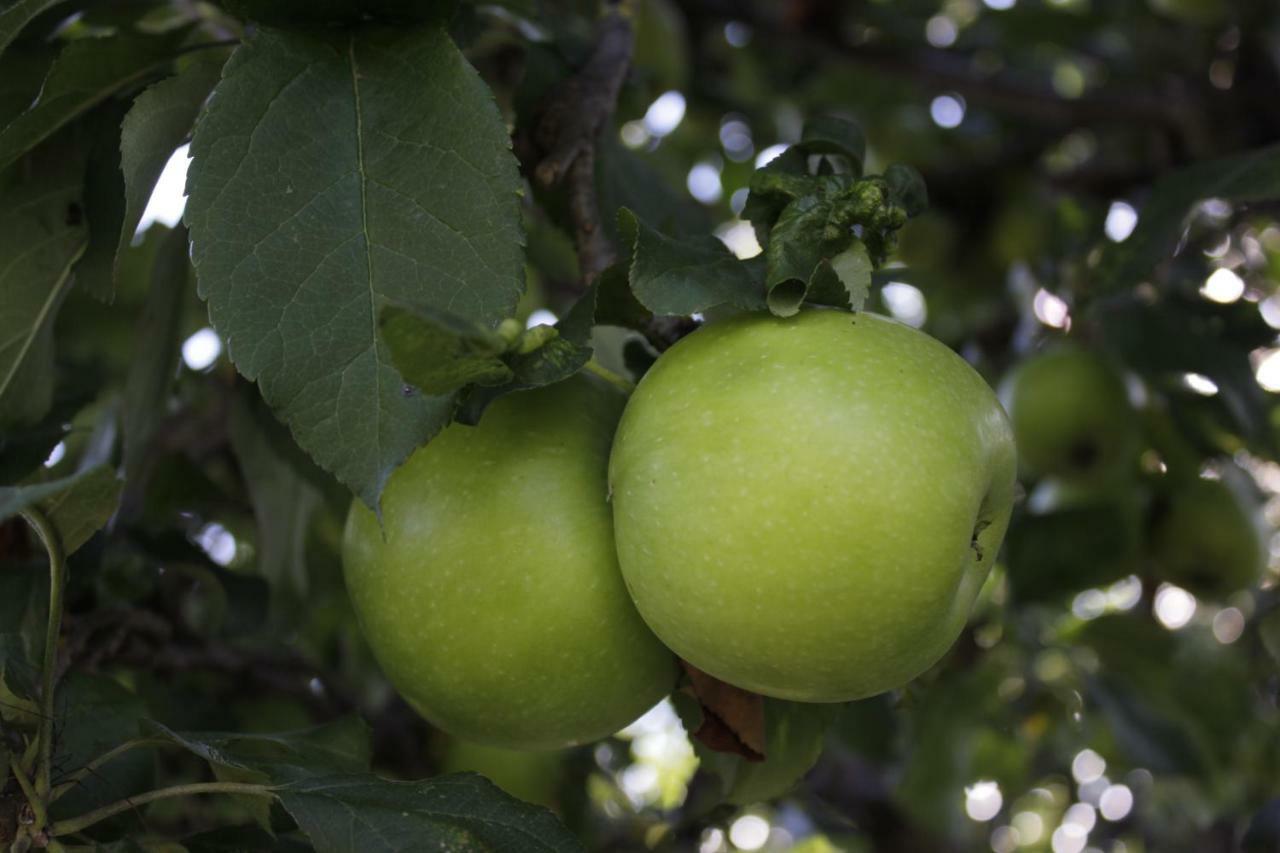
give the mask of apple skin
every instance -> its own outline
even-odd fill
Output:
[[[559,747],[596,740],[623,728],[671,690],[677,677],[674,659],[647,629],[629,599],[617,566],[606,487],[607,459],[614,427],[624,402],[621,394],[593,377],[580,375],[544,389],[508,395],[492,405],[477,428],[454,424],[414,454],[391,476],[382,498],[383,525],[360,501],[352,505],[344,537],[344,563],[348,589],[365,636],[391,682],[424,717],[450,734],[482,744],[527,749]]]
[[[1073,483],[1100,484],[1129,474],[1139,446],[1140,426],[1121,375],[1102,355],[1072,347],[1064,347],[1035,355],[1017,367],[1001,385],[1000,394],[1012,422],[1022,468],[1028,476],[1052,476]]]
[[[609,464],[619,558],[624,577],[640,612],[659,637],[682,658],[723,681],[767,696],[811,702],[844,702],[899,687],[935,663],[957,638],[999,548],[1010,517],[1016,462],[1010,426],[993,392],[968,364],[932,337],[876,314],[810,310],[786,319],[751,313],[711,324],[680,341],[651,367],[626,406]]]
[[[1266,567],[1267,553],[1264,526],[1259,514],[1239,491],[1224,481],[1194,478],[1176,486],[1157,507],[1152,533],[1152,554],[1160,577],[1197,595],[1214,598],[1249,587],[1258,581]]]
[[[523,801],[554,808],[557,802],[559,789],[564,775],[566,753],[559,751],[530,751],[506,749],[450,738],[444,746],[439,762],[441,773],[474,772],[484,776],[507,793]]]

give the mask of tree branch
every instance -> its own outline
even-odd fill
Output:
[[[525,155],[520,159],[532,167],[533,178],[542,186],[549,188],[565,181],[583,282],[588,285],[615,259],[615,250],[603,229],[595,184],[595,156],[597,139],[613,114],[619,92],[630,67],[634,39],[631,21],[631,1],[623,0],[614,4],[597,25],[594,50],[586,63],[574,74],[553,90],[533,123],[532,130],[522,134],[517,143]]]
[[[799,55],[818,58],[826,62],[844,62],[934,91],[955,91],[971,102],[1004,114],[1062,128],[1103,125],[1148,126],[1172,132],[1193,152],[1204,150],[1208,94],[1179,79],[1159,89],[1110,86],[1086,91],[1073,99],[1058,94],[1049,84],[1031,80],[1014,69],[985,73],[975,68],[970,56],[960,52],[929,47],[881,42],[848,43],[845,30],[827,15],[792,15],[784,4],[735,3],[728,0],[681,0],[682,7],[692,16],[704,19],[743,21]]]

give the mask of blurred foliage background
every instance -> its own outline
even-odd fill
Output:
[[[343,588],[337,547],[350,493],[312,463],[229,363],[192,285],[167,306],[148,295],[156,276],[189,276],[173,208],[184,155],[152,204],[161,216],[123,255],[113,303],[76,288],[59,311],[53,408],[36,427],[5,433],[0,465],[8,483],[42,461],[50,477],[73,471],[130,443],[128,379],[141,361],[179,368],[123,491],[116,519],[71,556],[58,765],[68,770],[132,733],[140,716],[184,730],[281,731],[361,713],[372,726],[374,767],[398,779],[477,769],[522,799],[551,806],[591,850],[1012,851],[1280,851],[1280,540],[1280,205],[1280,6],[1263,0],[642,0],[636,20],[636,57],[595,166],[606,225],[622,204],[672,234],[714,231],[740,257],[759,251],[751,226],[740,219],[752,170],[797,141],[805,118],[828,113],[856,120],[867,133],[869,173],[902,161],[924,174],[931,207],[906,226],[870,304],[955,347],[996,386],[1033,357],[1064,345],[1102,355],[1121,379],[1133,436],[1110,477],[1078,485],[1028,472],[1004,553],[960,642],[935,669],[900,691],[832,709],[820,720],[791,721],[817,761],[797,784],[778,792],[752,782],[687,738],[675,707],[665,703],[613,739],[557,755],[508,754],[446,740],[396,698],[362,643]],[[458,8],[451,30],[514,126],[590,50],[595,4],[514,0]],[[127,30],[233,42],[243,30],[232,9],[184,0],[125,0],[47,12],[23,31],[28,47]],[[1175,573],[1180,559],[1226,523],[1176,497],[1189,481],[1226,483],[1258,519],[1271,565],[1261,581],[1223,587]],[[563,197],[538,189],[526,203],[528,291],[520,315],[541,323],[567,309],[581,277]],[[16,521],[0,526],[0,635],[38,637],[46,596],[43,554]],[[97,827],[101,841],[254,820],[253,807],[234,799],[169,802]],[[193,773],[188,758],[132,754],[107,765],[77,796],[101,802]],[[619,371],[639,371],[656,353],[633,331],[597,329],[598,357]],[[18,90],[16,72],[5,67],[3,87]],[[85,122],[121,105],[108,98]]]

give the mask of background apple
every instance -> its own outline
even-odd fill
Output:
[[[1193,478],[1177,484],[1165,499],[1157,503],[1152,535],[1152,549],[1158,576],[1199,595],[1216,597],[1248,587],[1257,582],[1266,565],[1267,554],[1263,523],[1256,508],[1236,485],[1220,480]]]
[[[551,750],[525,751],[478,744],[455,738],[445,738],[439,749],[439,769],[441,773],[472,772],[481,774],[508,793],[519,799],[552,808],[557,804],[559,788],[563,778],[566,752]]]
[[[1124,380],[1111,363],[1099,354],[1071,347],[1064,347],[1043,353],[1022,363],[1001,385],[1001,398],[1009,412],[1017,442],[1019,461],[1029,476],[1054,476],[1070,481],[1096,483],[1128,473],[1137,451],[1140,431],[1138,418],[1129,400]]]
[[[522,748],[551,748],[598,739],[623,727],[658,701],[675,683],[674,659],[646,628],[628,598],[617,568],[606,490],[606,461],[613,429],[624,401],[620,394],[591,377],[580,376],[547,388],[503,397],[488,410],[478,428],[452,425],[395,471],[383,495],[381,530],[376,515],[357,500],[350,512],[343,551],[347,582],[364,633],[391,681],[424,716],[451,734],[481,743]]]
[[[1012,502],[1015,456],[1009,424],[990,388],[961,358],[927,335],[878,315],[812,310],[787,319],[748,314],[706,326],[671,348],[645,376],[627,406],[615,441],[610,470],[619,556],[624,576],[640,611],[659,637],[694,666],[734,685],[778,698],[825,702],[850,700],[902,685],[936,661],[957,637],[1003,538]]]

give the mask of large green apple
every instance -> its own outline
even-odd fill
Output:
[[[1264,526],[1257,510],[1240,491],[1224,481],[1195,478],[1178,485],[1159,503],[1152,533],[1152,551],[1160,577],[1200,595],[1216,597],[1245,588],[1257,582],[1265,568],[1267,556]]]
[[[641,614],[664,642],[696,667],[734,685],[773,697],[824,702],[851,700],[900,686],[937,661],[954,641],[992,564],[1008,523],[1014,486],[1015,456],[1010,426],[995,396],[978,374],[944,345],[916,330],[877,315],[812,309],[788,319],[748,314],[709,325],[679,342],[658,360],[629,400],[613,446],[610,473],[620,565]]]
[[[1016,437],[1020,461],[1026,473],[1033,476],[1053,476],[1078,483],[1099,483],[1129,474],[1138,446],[1140,432],[1138,418],[1129,400],[1124,380],[1111,363],[1099,354],[1071,347],[1065,347],[1038,354],[1019,365],[1001,386],[1001,397],[1010,415]]]
[[[371,647],[393,684],[426,718],[453,735],[480,743],[519,748],[551,748],[594,740],[624,727],[668,693],[676,679],[674,659],[643,624],[627,594],[617,567],[606,488],[607,458],[623,395],[592,377],[580,376],[546,388],[503,397],[487,411],[478,427],[451,425],[393,474],[382,496],[382,527],[374,513],[356,501],[349,515],[344,544],[346,578],[356,612]]]

